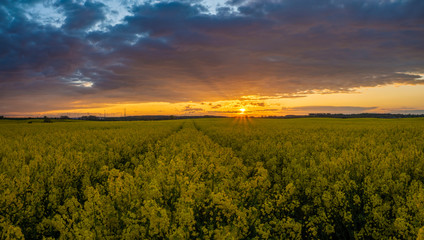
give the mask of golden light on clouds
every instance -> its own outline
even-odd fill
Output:
[[[176,103],[162,102],[127,103],[123,102],[115,104],[94,103],[89,101],[79,100],[75,100],[69,103],[69,107],[52,111],[42,112],[12,113],[7,114],[10,116],[44,116],[42,115],[55,116],[68,115],[71,117],[77,117],[85,115],[90,115],[112,117],[128,116],[151,115],[206,115],[235,116],[248,113],[251,116],[274,116],[307,114],[313,112],[351,113],[370,112],[377,112],[381,113],[390,112],[405,112],[405,113],[424,110],[424,85],[406,85],[392,84],[394,85],[354,89],[349,92],[327,94],[323,93],[317,94],[312,93],[294,96],[270,96],[254,95],[242,96],[238,99],[214,101],[192,102],[180,102]]]

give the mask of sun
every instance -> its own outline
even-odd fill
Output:
[[[243,115],[246,109],[242,108],[240,110],[241,115],[242,113]]]

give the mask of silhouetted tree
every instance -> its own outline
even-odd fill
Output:
[[[43,122],[47,123],[51,123],[52,122],[51,119],[46,116],[44,116],[43,121]]]
[[[90,115],[88,116],[83,116],[82,115],[81,120],[98,120],[100,119],[96,116]]]

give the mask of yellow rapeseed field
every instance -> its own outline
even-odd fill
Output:
[[[230,118],[134,122],[54,121],[50,123],[0,120],[0,239],[248,239],[424,239],[424,119],[268,119]]]

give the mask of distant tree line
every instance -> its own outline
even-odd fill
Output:
[[[101,121],[130,121],[151,120],[166,120],[187,119],[208,118],[225,118],[225,116],[213,116],[209,115],[195,116],[185,116],[165,115],[150,115],[136,116],[116,117],[99,117],[92,115],[88,115],[90,116],[83,116],[78,119],[82,120]]]
[[[349,114],[342,114],[322,113],[309,113],[308,117],[321,117],[342,118],[407,118],[420,117],[424,117],[424,114],[401,114],[381,113],[369,113]]]
[[[307,115],[296,115],[274,116],[261,116],[264,118],[415,118],[424,117],[424,114],[402,114],[380,113],[370,113],[348,114],[344,114],[336,113],[338,114],[328,113],[310,113]]]

